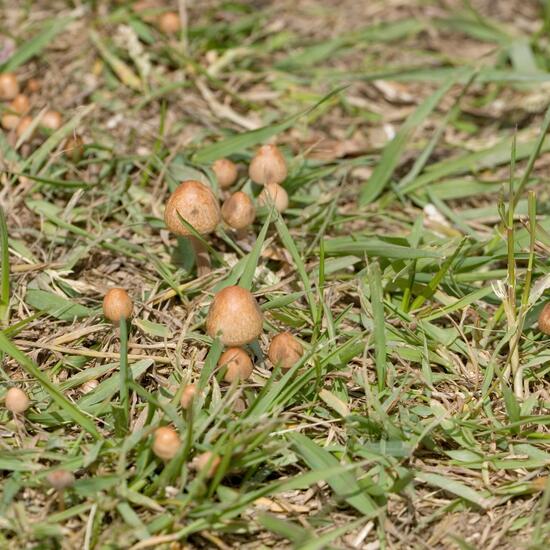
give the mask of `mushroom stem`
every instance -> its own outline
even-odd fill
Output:
[[[65,511],[64,489],[61,489],[57,491],[58,495],[58,503],[59,511],[61,512]]]
[[[198,238],[191,234],[188,238],[191,245],[194,251],[196,259],[197,272],[197,276],[200,277],[207,274],[211,271],[211,263],[210,256],[208,250],[204,244]]]

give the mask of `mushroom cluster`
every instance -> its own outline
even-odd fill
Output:
[[[58,111],[50,109],[40,113],[37,117],[33,117],[32,109],[38,101],[36,95],[41,89],[40,83],[35,79],[28,79],[22,91],[19,81],[13,72],[0,73],[0,100],[3,104],[1,110],[0,126],[9,133],[8,138],[11,144],[15,145],[19,142],[31,141],[36,134],[36,128],[42,130],[42,135],[46,135],[59,129],[63,123],[63,118]],[[76,163],[80,160],[84,152],[84,144],[81,137],[75,134],[67,139],[64,146],[66,157]]]

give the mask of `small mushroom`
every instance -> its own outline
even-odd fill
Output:
[[[180,403],[183,409],[186,410],[190,408],[198,392],[197,388],[195,384],[189,384],[184,387],[180,400]]]
[[[2,127],[6,130],[12,130],[16,129],[20,121],[20,117],[16,114],[8,112],[2,115],[1,122]]]
[[[85,151],[83,139],[78,135],[76,134],[66,139],[64,146],[64,153],[67,158],[76,164],[81,160],[83,156]]]
[[[268,354],[269,359],[275,366],[280,365],[282,369],[290,369],[299,361],[303,354],[303,348],[300,342],[289,332],[284,332],[275,336],[272,340],[269,347]]]
[[[73,485],[75,481],[75,476],[69,471],[64,469],[60,469],[55,471],[50,472],[47,476],[47,480],[50,485],[55,489],[58,495],[58,503],[60,511],[65,510],[64,495],[65,490]]]
[[[0,100],[7,101],[11,101],[16,97],[19,92],[19,85],[16,76],[12,73],[0,73]]]
[[[259,205],[268,206],[273,205],[278,212],[282,213],[287,209],[289,202],[288,194],[282,186],[276,183],[270,183],[265,185],[265,186],[258,198]]]
[[[111,288],[106,294],[103,300],[103,310],[105,318],[114,323],[118,323],[123,319],[127,319],[131,317],[133,309],[133,302],[124,288]]]
[[[27,92],[32,94],[33,93],[40,91],[41,86],[40,81],[34,78],[30,78],[27,82],[26,84],[26,88]]]
[[[210,271],[210,260],[208,252],[204,246],[181,221],[182,218],[201,235],[210,234],[215,230],[221,218],[221,213],[219,203],[212,191],[200,181],[188,180],[181,183],[171,195],[168,200],[164,215],[165,222],[168,229],[177,235],[187,237],[192,245],[196,255],[197,267],[197,273],[200,277]]]
[[[249,378],[253,371],[253,363],[249,356],[243,348],[239,347],[231,347],[222,354],[218,362],[218,366],[226,369],[224,377],[224,381],[231,383],[235,381],[242,381]]]
[[[215,161],[212,166],[212,169],[217,179],[219,186],[223,189],[227,188],[234,184],[237,179],[238,175],[237,165],[228,159],[223,158]]]
[[[221,210],[222,216],[225,222],[231,227],[237,231],[237,236],[242,238],[245,229],[253,223],[256,215],[256,210],[253,201],[246,193],[240,191],[231,195],[224,203]]]
[[[18,139],[25,135],[25,134],[33,122],[32,116],[22,116],[19,120],[16,130],[16,134]],[[28,137],[29,140],[35,132],[31,132],[31,133]]]
[[[279,150],[275,145],[263,145],[257,152],[250,163],[249,170],[249,176],[251,180],[258,184],[263,185],[274,183],[279,184],[285,180],[288,174],[286,162],[283,156]]]
[[[158,21],[158,27],[161,32],[165,34],[175,34],[181,31],[182,26],[181,21],[179,15],[175,12],[165,12],[159,16]]]
[[[62,124],[62,118],[60,113],[54,110],[50,110],[45,112],[40,122],[41,126],[51,131],[54,131],[60,128]]]
[[[538,326],[539,330],[545,334],[550,335],[550,302],[547,302],[541,311],[538,318]]]
[[[214,455],[211,451],[207,451],[195,457],[190,466],[196,471],[200,473],[204,471],[207,478],[213,477],[221,461],[220,456]]]
[[[223,344],[229,346],[241,346],[250,342],[257,338],[262,331],[263,325],[263,315],[253,295],[247,290],[238,286],[228,286],[221,290],[215,295],[206,319],[206,331],[213,338],[219,335]]]
[[[167,427],[160,427],[155,430],[153,438],[153,444],[152,448],[155,455],[165,461],[169,461],[176,456],[181,446],[181,440],[175,429],[165,426]]]
[[[10,110],[19,115],[23,115],[27,113],[30,109],[30,101],[28,97],[24,94],[19,94],[9,103]]]
[[[28,397],[24,391],[16,387],[12,387],[6,392],[5,397],[5,406],[8,411],[15,415],[24,413],[28,409],[30,405],[30,401]]]

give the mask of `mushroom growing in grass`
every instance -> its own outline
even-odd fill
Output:
[[[131,317],[133,309],[133,303],[126,290],[119,288],[112,288],[106,294],[103,300],[103,311],[106,318],[113,323],[119,325],[120,331],[120,358],[119,383],[120,405],[122,412],[125,427],[127,428],[129,417],[129,383],[131,379],[131,373],[128,368],[128,335],[127,320]]]
[[[117,323],[123,319],[126,320],[131,317],[133,309],[133,303],[125,289],[116,287],[109,290],[104,297],[103,302],[103,309],[104,315],[110,322]]]
[[[199,181],[188,180],[181,183],[171,195],[168,200],[165,210],[164,219],[169,230],[177,235],[188,238],[195,252],[198,277],[208,273],[211,265],[208,251],[201,241],[193,235],[192,231],[182,221],[187,222],[199,235],[205,235],[213,233],[221,219],[221,213],[218,201],[211,189]]]
[[[263,315],[253,295],[247,290],[238,286],[228,286],[218,292],[214,297],[206,319],[206,331],[213,338],[220,337],[222,343],[227,346],[241,346],[251,342],[259,336],[263,327]]]
[[[547,302],[541,311],[538,318],[538,327],[540,331],[550,336],[550,302]]]
[[[158,26],[160,31],[165,34],[175,34],[179,32],[182,28],[181,21],[179,15],[175,12],[165,12],[159,16],[158,22]]]
[[[284,332],[275,336],[271,342],[268,351],[268,357],[274,366],[280,365],[282,369],[288,370],[294,366],[299,361],[303,354],[303,348],[300,342],[289,332]]]
[[[245,231],[254,221],[256,214],[256,210],[253,201],[246,193],[240,191],[231,195],[224,203],[221,210],[222,217],[227,224],[237,232],[237,238],[241,238],[245,236]]]
[[[181,446],[181,439],[175,430],[170,427],[166,426],[164,427],[160,427],[155,430],[153,437],[153,444],[152,448],[155,455],[164,461],[168,461],[176,456]]]
[[[64,469],[60,469],[55,471],[51,472],[47,475],[47,480],[50,485],[55,489],[58,495],[58,499],[59,507],[60,511],[63,511],[65,507],[64,498],[64,493],[66,489],[70,487],[74,484],[75,478],[73,474],[69,471]]]
[[[242,381],[249,378],[253,371],[253,363],[249,356],[243,348],[239,347],[231,347],[222,354],[218,362],[218,366],[225,369],[224,381],[231,383],[235,381]]]
[[[19,120],[16,130],[16,134],[18,139],[25,135],[29,128],[33,124],[33,120],[31,116],[22,116]],[[29,140],[32,137],[34,130],[28,137]]]
[[[283,156],[279,150],[275,145],[264,145],[257,151],[250,164],[249,169],[249,176],[252,181],[261,185],[265,185],[275,183],[279,184],[285,180],[288,174],[286,162]]]
[[[30,102],[29,97],[23,94],[19,94],[9,103],[10,110],[19,115],[23,115],[27,113],[30,109]]]
[[[205,478],[212,478],[214,475],[221,461],[220,456],[214,455],[211,451],[207,451],[195,457],[190,466],[196,471],[200,473],[204,472]]]
[[[198,390],[195,384],[189,384],[185,386],[181,395],[180,402],[181,405],[184,410],[188,410],[192,405],[194,400],[197,395]]]
[[[40,123],[42,127],[47,129],[51,131],[54,131],[60,128],[62,124],[62,118],[60,113],[54,110],[50,110],[45,112],[42,118]]]
[[[282,186],[276,183],[268,183],[264,188],[258,197],[258,201],[261,206],[269,206],[273,205],[278,212],[281,213],[287,209],[289,202],[288,194]]]
[[[229,188],[230,186],[234,184],[237,179],[238,175],[237,165],[228,159],[223,158],[215,161],[212,166],[212,169],[217,179],[219,186],[223,189]]]
[[[28,397],[24,391],[16,387],[12,387],[6,392],[5,397],[5,406],[7,410],[11,412],[15,416],[24,413],[28,409],[30,405],[30,401]]]
[[[19,115],[11,112],[6,112],[2,115],[1,122],[2,127],[6,130],[12,130],[16,129],[19,124],[20,120]]]
[[[0,73],[0,100],[7,101],[11,101],[18,95],[19,91],[19,85],[16,76],[12,73],[9,72],[5,73]]]

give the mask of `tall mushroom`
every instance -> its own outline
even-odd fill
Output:
[[[193,180],[186,180],[179,185],[169,198],[165,209],[164,218],[168,229],[177,235],[188,238],[196,254],[197,274],[201,276],[209,272],[211,264],[208,252],[200,240],[196,238],[186,225],[181,220],[183,219],[201,235],[210,234],[215,230],[221,218],[221,213],[219,203],[212,191],[201,182]]]
[[[250,164],[249,169],[249,176],[251,180],[258,184],[263,185],[274,183],[280,184],[286,179],[288,172],[286,162],[283,156],[276,145],[264,145],[257,151]]]
[[[253,295],[247,290],[238,286],[227,286],[216,294],[209,310],[206,321],[206,331],[213,338],[219,335],[222,343],[228,346],[242,346],[256,339],[262,331],[263,325],[263,315]]]

